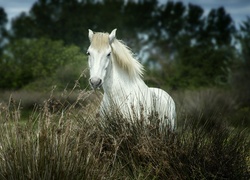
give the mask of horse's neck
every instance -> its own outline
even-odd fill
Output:
[[[118,97],[118,98],[122,96],[127,96],[133,92],[133,93],[141,89],[145,89],[146,87],[145,83],[143,81],[139,76],[138,74],[138,77],[131,78],[127,72],[119,67],[115,64],[114,63],[108,68],[111,68],[107,71],[109,72],[107,75],[103,85],[104,93],[104,94],[108,96],[113,96],[110,98]]]

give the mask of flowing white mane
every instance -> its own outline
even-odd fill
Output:
[[[120,67],[121,67],[126,70],[129,74],[130,76],[134,76],[137,75],[142,76],[143,74],[144,69],[142,65],[133,57],[133,53],[131,51],[125,44],[120,41],[116,39],[115,39],[111,46],[112,48],[113,55],[115,60],[116,60]]]
[[[123,69],[128,72],[128,74],[132,77],[138,76],[142,76],[143,74],[144,69],[142,65],[133,57],[133,53],[131,51],[122,41],[115,39],[114,40],[111,45],[112,50],[113,60],[114,61]],[[109,34],[107,33],[95,33],[93,36],[91,43],[91,46],[96,49],[98,49],[107,48],[109,45]]]

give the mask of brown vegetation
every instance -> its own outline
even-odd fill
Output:
[[[217,91],[209,90],[195,94],[188,92],[178,95],[181,99],[185,99],[182,103],[177,98],[179,111],[183,108],[187,109],[178,116],[179,127],[176,132],[167,131],[161,131],[157,122],[157,115],[150,118],[152,123],[144,127],[140,121],[131,124],[116,111],[112,117],[104,119],[95,116],[96,104],[83,104],[85,95],[81,94],[66,107],[59,108],[56,112],[50,110],[49,100],[43,102],[41,108],[30,114],[29,118],[25,121],[20,122],[21,103],[14,104],[11,99],[5,106],[1,103],[0,112],[0,175],[1,179],[236,179],[247,179],[249,175],[249,138],[246,134],[250,129],[240,130],[230,125],[230,122],[221,124],[219,120],[231,119],[225,115],[238,105],[226,95],[219,94],[215,97],[210,95]],[[220,126],[211,126],[209,112],[215,112],[211,115],[216,118],[215,124]],[[69,101],[65,99],[58,102],[62,104]],[[211,102],[206,105],[206,100]],[[191,106],[192,102],[197,107]],[[199,108],[201,111],[193,111]]]

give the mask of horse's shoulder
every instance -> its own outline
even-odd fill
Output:
[[[172,98],[167,92],[162,89],[158,88],[150,87],[149,89],[152,94],[152,96],[157,98],[164,99],[169,102],[172,102],[174,105],[174,102]]]

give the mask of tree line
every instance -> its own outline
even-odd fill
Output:
[[[182,1],[177,2],[171,1],[161,4],[156,0],[130,0],[126,1],[120,0],[38,0],[33,5],[28,13],[23,13],[12,20],[10,30],[6,31],[7,16],[3,8],[0,8],[0,62],[1,74],[0,89],[12,88],[16,89],[21,88],[41,78],[50,77],[60,70],[65,69],[67,64],[74,62],[78,67],[82,62],[82,67],[86,67],[86,59],[83,53],[89,44],[87,30],[108,32],[117,27],[118,37],[126,42],[148,69],[148,73],[145,79],[150,83],[154,83],[174,89],[227,85],[231,82],[244,79],[242,75],[232,76],[238,72],[248,74],[249,67],[250,47],[249,43],[250,35],[250,17],[237,29],[229,13],[222,7],[211,9],[206,16],[201,6],[193,4],[185,5]],[[240,51],[235,47],[241,46]]]

